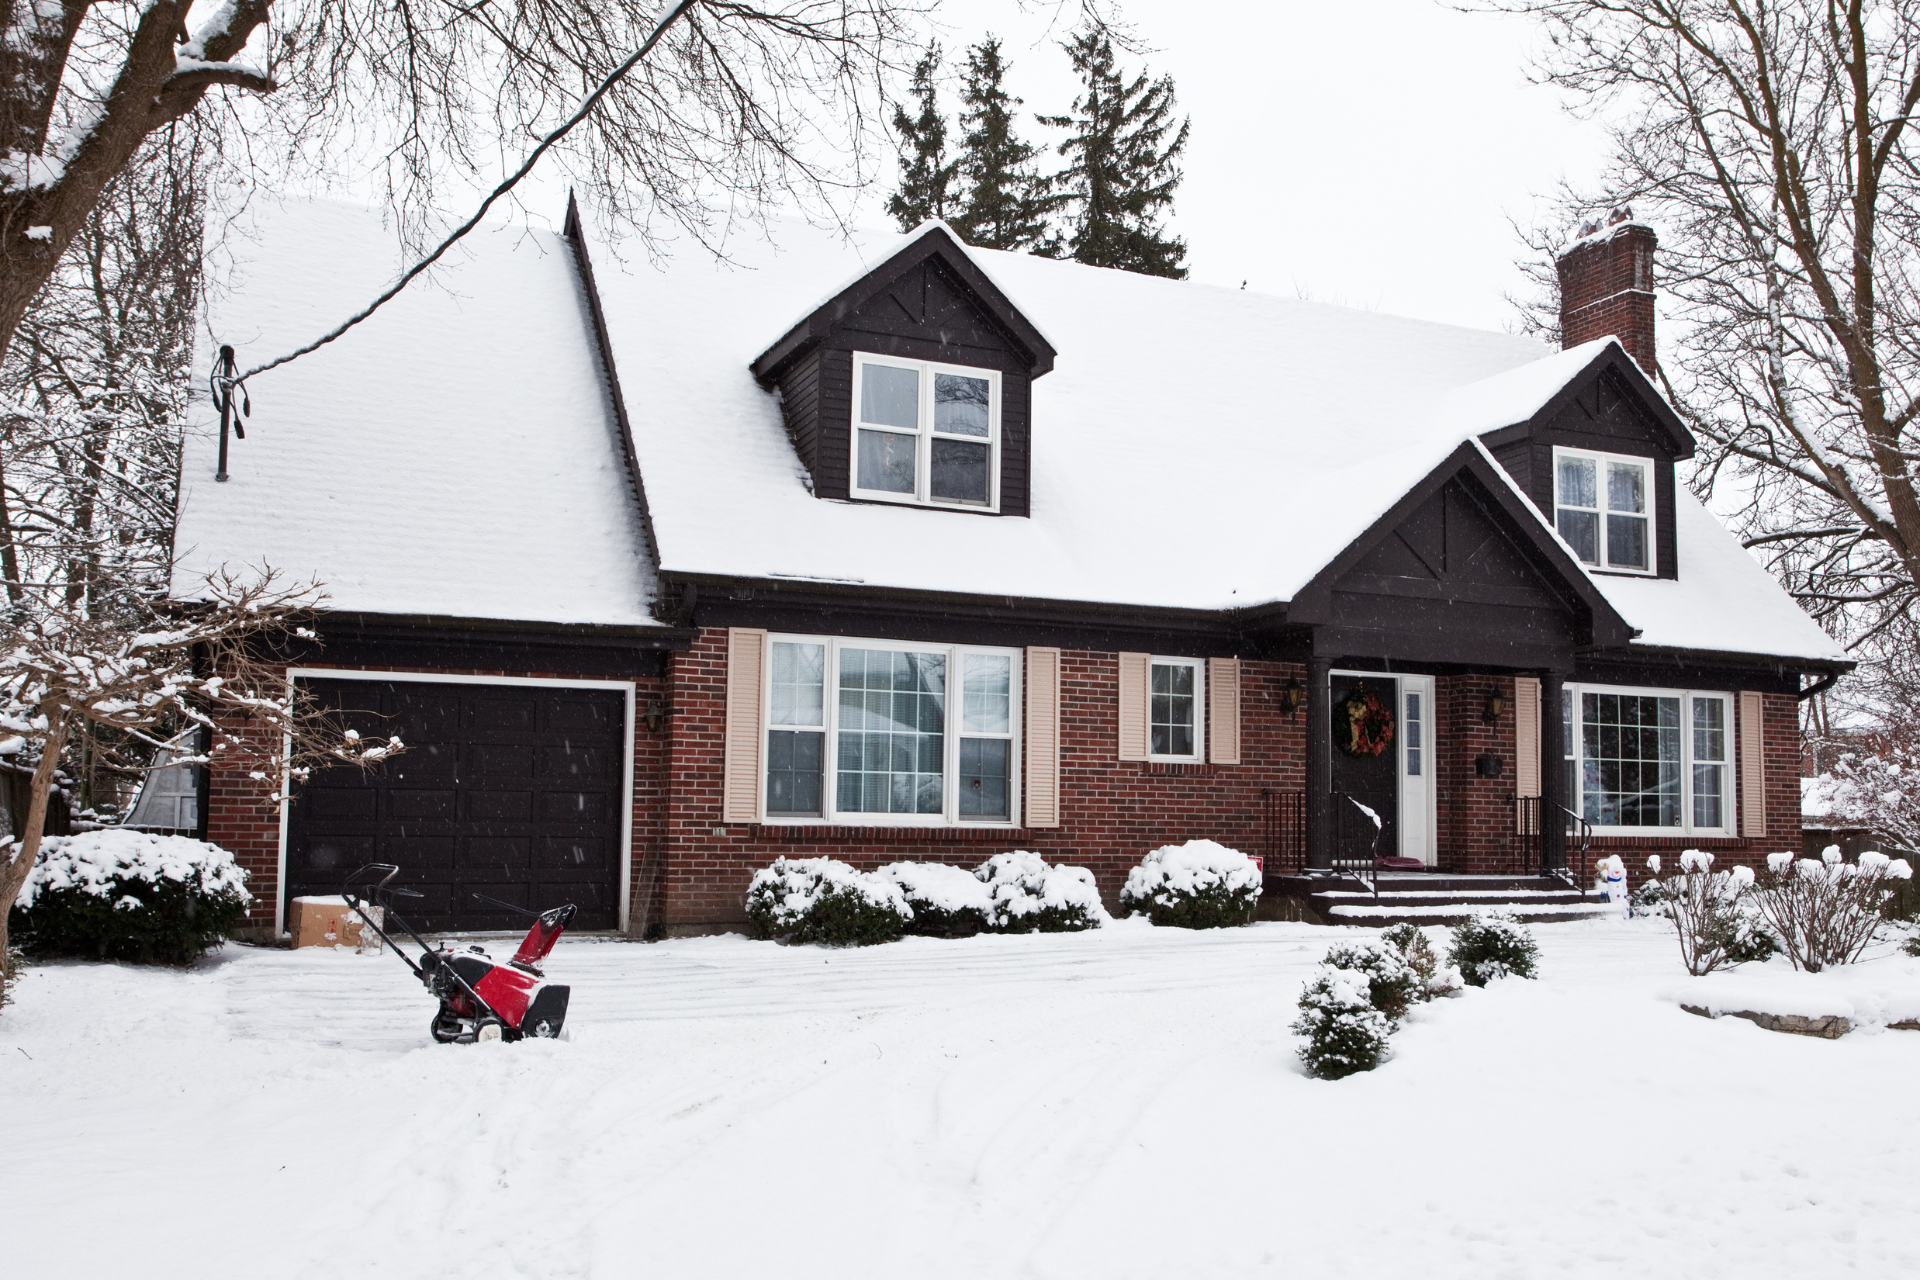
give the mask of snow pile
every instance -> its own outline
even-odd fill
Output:
[[[1864,964],[1851,965],[1816,973],[1797,971],[1778,961],[1691,980],[1668,991],[1665,997],[1684,1006],[1703,1009],[1715,1016],[1746,1011],[1811,1018],[1833,1016],[1846,1017],[1855,1029],[1920,1020],[1920,960],[1896,955]]]
[[[1264,883],[1259,866],[1244,854],[1210,840],[1201,839],[1155,849],[1137,866],[1131,869],[1121,892],[1121,903],[1127,910],[1147,914],[1156,925],[1208,928],[1249,923]]]
[[[790,859],[783,857],[754,874],[746,899],[749,919],[757,936],[792,943],[823,943],[831,945],[868,945],[897,939],[914,914],[899,886],[890,880],[862,872],[831,858]]]
[[[906,932],[922,936],[947,937],[969,936],[987,928],[994,915],[993,896],[982,880],[963,868],[933,862],[896,862],[880,868],[874,875],[897,886],[914,914]]]
[[[42,895],[70,890],[112,901],[117,910],[137,910],[145,904],[125,891],[132,881],[158,887],[164,881],[172,881],[204,895],[232,895],[243,905],[252,902],[246,887],[247,873],[236,864],[231,854],[218,846],[187,837],[108,828],[65,837],[45,837],[15,905],[30,911]]]
[[[993,856],[973,873],[988,890],[992,906],[991,927],[1009,933],[1074,931],[1099,927],[1109,921],[1091,872],[1085,868],[1049,865],[1037,854],[1026,851],[1013,851]]]

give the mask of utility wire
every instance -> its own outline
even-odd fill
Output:
[[[514,188],[532,169],[543,154],[583,121],[599,101],[641,61],[675,23],[701,0],[681,0],[653,30],[636,52],[606,77],[582,103],[573,115],[550,133],[528,154],[521,166],[490,193],[470,218],[444,239],[432,252],[411,267],[367,306],[318,339],[294,351],[248,370],[231,381],[238,384],[253,376],[288,363],[329,344],[375,313],[477,226],[494,202]]]

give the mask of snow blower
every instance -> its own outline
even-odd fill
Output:
[[[573,903],[536,913],[475,892],[474,898],[534,920],[514,956],[504,964],[495,961],[477,944],[460,951],[449,945],[431,946],[393,909],[394,898],[424,898],[418,891],[389,886],[401,869],[395,864],[369,864],[349,876],[342,891],[348,904],[403,960],[440,1004],[429,1030],[438,1043],[466,1043],[556,1037],[564,1024],[571,988],[547,983],[539,967],[577,911]],[[420,962],[411,961],[367,907],[368,902],[378,904],[385,926],[397,926],[421,948]]]

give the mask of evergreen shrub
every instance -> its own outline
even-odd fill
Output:
[[[891,880],[857,871],[847,864],[829,858],[791,859],[782,857],[754,874],[745,903],[754,936],[793,944],[870,945],[897,940],[913,918],[913,911],[899,887]]]
[[[1399,951],[1379,943],[1339,943],[1328,951],[1323,964],[1334,969],[1357,974],[1366,979],[1370,1004],[1393,1024],[1397,1024],[1414,1004],[1423,998],[1423,987],[1419,978],[1407,964]]]
[[[1147,854],[1141,864],[1131,869],[1121,892],[1121,906],[1131,913],[1146,914],[1154,925],[1202,929],[1250,924],[1263,887],[1260,867],[1244,854],[1209,840],[1191,840],[1179,845],[1163,846]]]
[[[1478,912],[1452,930],[1448,961],[1460,971],[1467,985],[1484,988],[1491,980],[1506,977],[1533,978],[1537,976],[1538,947],[1529,930],[1506,909]]]
[[[995,907],[988,887],[969,870],[944,864],[923,862],[897,862],[881,868],[874,874],[897,885],[913,914],[904,931],[910,935],[947,938],[969,937],[988,928]]]
[[[185,837],[108,828],[74,835],[46,837],[10,914],[9,929],[28,951],[38,955],[183,965],[224,941],[243,920],[252,899],[245,886],[247,875],[221,847]]]
[[[1026,851],[1011,851],[993,856],[975,870],[974,876],[986,886],[993,907],[989,926],[996,931],[1010,933],[1077,931],[1101,927],[1108,919],[1091,872],[1079,867],[1049,865],[1039,855]]]
[[[1451,965],[1443,966],[1429,938],[1419,926],[1409,922],[1395,925],[1382,931],[1380,944],[1394,951],[1419,981],[1422,1001],[1460,994],[1463,984],[1459,971]]]
[[[1392,1025],[1387,1016],[1374,1006],[1365,973],[1321,965],[1298,998],[1300,1013],[1291,1029],[1307,1041],[1297,1050],[1309,1075],[1325,1079],[1337,1079],[1376,1068],[1386,1055]]]

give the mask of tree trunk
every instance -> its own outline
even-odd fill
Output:
[[[53,711],[41,758],[32,779],[30,803],[20,842],[11,861],[0,874],[0,922],[0,984],[11,979],[8,920],[13,905],[33,865],[42,841],[44,826],[61,752],[68,736],[68,725],[62,713]]]

